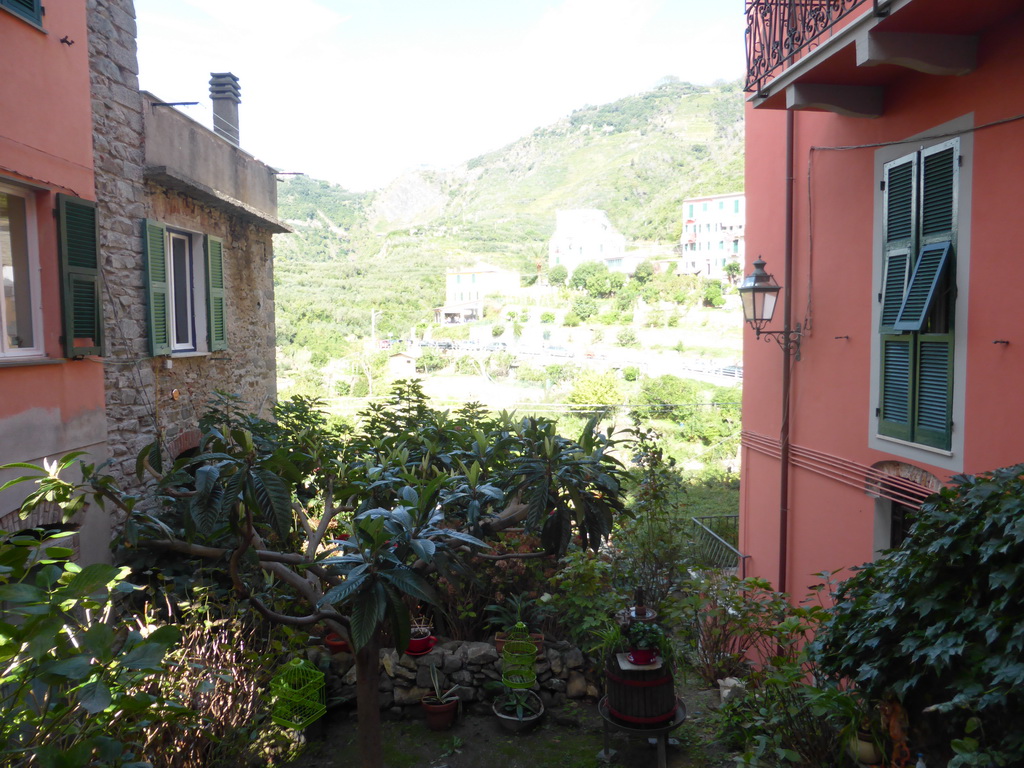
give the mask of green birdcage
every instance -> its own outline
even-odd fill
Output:
[[[326,711],[324,700],[324,674],[307,660],[296,658],[289,662],[270,682],[272,698],[272,719],[280,726],[299,730],[303,729],[321,717]]]
[[[531,688],[536,681],[535,667],[537,651],[537,645],[530,639],[526,626],[520,621],[508,633],[502,652],[502,683],[510,688],[525,689]]]

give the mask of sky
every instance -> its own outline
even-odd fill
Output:
[[[242,148],[278,170],[336,182],[355,192],[380,188],[404,172],[423,167],[444,169],[504,146],[587,105],[598,105],[653,88],[666,75],[701,85],[744,75],[744,0],[284,0],[136,0],[140,86],[165,101],[200,101],[200,105],[180,109],[207,126],[213,122],[207,86],[211,72],[231,72],[240,78],[241,96],[239,123]]]

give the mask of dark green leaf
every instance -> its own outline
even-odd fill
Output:
[[[111,704],[112,700],[111,693],[108,687],[101,681],[94,681],[87,684],[78,690],[78,702],[82,708],[91,714],[96,714],[103,711]]]
[[[291,495],[288,486],[282,479],[272,472],[261,469],[252,469],[251,474],[251,480],[253,493],[264,519],[268,521],[281,536],[287,536],[291,529],[293,521],[293,513],[291,507]]]

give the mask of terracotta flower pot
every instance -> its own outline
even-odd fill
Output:
[[[459,701],[439,702],[435,697],[426,697],[420,701],[425,714],[427,727],[432,730],[437,731],[447,730],[451,728],[457,718]]]

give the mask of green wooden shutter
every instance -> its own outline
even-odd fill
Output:
[[[41,24],[42,20],[42,7],[41,0],[0,0],[0,6],[7,8],[13,12],[36,24]]]
[[[223,266],[223,246],[221,238],[206,235],[205,240],[207,287],[208,329],[208,342],[210,351],[222,350],[227,349],[225,293]]]
[[[910,260],[909,251],[901,249],[893,249],[886,254],[883,283],[881,321],[880,326],[883,331],[891,331],[894,327],[905,297]]]
[[[941,241],[955,241],[955,227],[957,203],[957,192],[959,176],[959,138],[921,151],[922,170],[920,227],[921,245]]]
[[[99,241],[96,203],[61,194],[57,194],[58,223],[58,245],[61,274],[61,288],[63,316],[63,339],[65,356],[70,358],[103,354],[103,322],[101,304],[101,285],[99,257]]]
[[[915,252],[916,229],[914,225],[914,215],[916,203],[917,154],[884,165],[884,188],[883,211],[884,252],[883,267],[882,310],[880,314],[880,329],[883,333],[892,331],[904,299],[911,265],[911,254]]]
[[[955,290],[939,295],[937,288],[927,291],[928,273],[934,269],[936,286],[955,285],[955,263],[960,159],[960,139],[955,138],[921,151],[922,170],[920,228],[922,248],[921,262],[915,270],[925,270],[924,285],[920,290],[924,300],[922,322],[916,326],[921,332],[917,338],[915,397],[914,442],[949,450],[951,443],[952,394],[954,342],[953,323]],[[935,301],[950,301],[946,314],[946,326],[938,333],[936,328],[926,328],[923,321]],[[933,267],[926,252],[929,246],[940,249],[937,264]],[[912,292],[919,290],[917,285],[912,285],[908,295]],[[929,258],[935,263],[936,258],[934,250]],[[943,283],[943,270],[948,280]]]
[[[921,331],[926,317],[935,299],[937,289],[948,263],[951,244],[947,241],[923,246],[917,260],[913,275],[894,326],[895,330],[908,331]]]
[[[170,290],[167,269],[166,238],[166,227],[162,224],[149,220],[144,220],[144,244],[145,270],[148,305],[148,318],[150,354],[154,356],[172,354],[171,334],[171,313]]]
[[[951,334],[932,335],[920,334],[918,342],[916,396],[916,409],[914,421],[914,438],[916,442],[948,450],[951,442],[952,360],[952,343]]]
[[[912,385],[911,376],[913,360],[913,336],[882,336],[882,373],[879,424],[879,433],[888,436],[908,440],[912,438],[912,424],[911,420],[912,406],[911,399]]]

